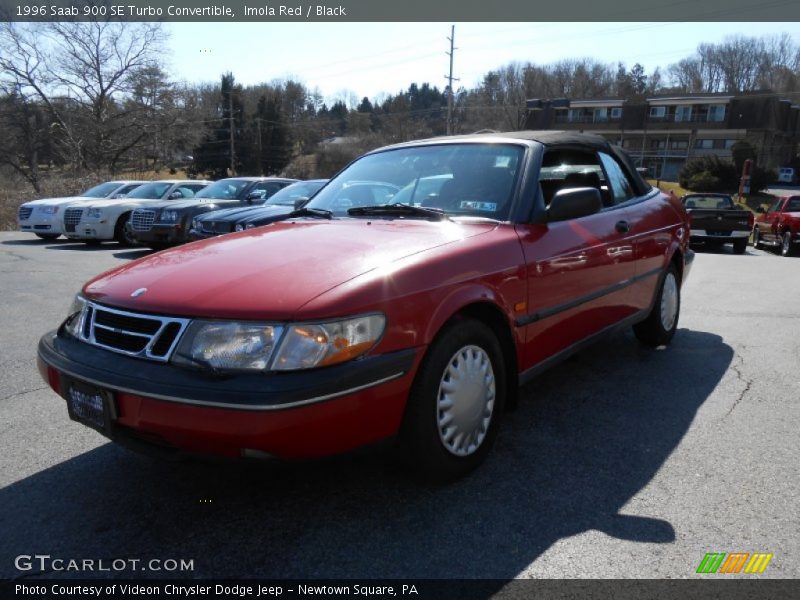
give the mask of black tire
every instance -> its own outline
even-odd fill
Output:
[[[747,247],[747,238],[741,238],[743,239],[738,239],[733,242],[733,250],[735,254],[745,254]]]
[[[762,247],[762,242],[761,242],[759,229],[756,227],[753,231],[753,245],[754,249],[761,249]]]
[[[672,262],[661,278],[654,304],[647,318],[633,327],[634,333],[641,343],[647,346],[656,347],[667,345],[671,342],[677,328],[680,312],[680,281],[676,267]],[[665,327],[662,317],[662,305],[670,300],[665,299],[665,289],[670,293],[674,284],[674,316],[670,327]]]
[[[36,237],[37,237],[43,240],[51,241],[59,238],[61,234],[47,234],[35,233]]]
[[[465,475],[477,467],[486,457],[496,436],[507,393],[505,363],[500,343],[490,328],[482,322],[472,319],[461,319],[453,322],[444,328],[431,345],[411,388],[397,446],[399,458],[415,475],[427,480],[442,482],[456,479]],[[443,385],[454,380],[448,372],[459,364],[472,371],[467,374],[474,383],[479,382],[483,369],[475,362],[490,366],[493,374],[494,392],[493,406],[491,396],[491,383],[486,379],[485,397],[478,392],[474,397],[469,392],[479,388],[469,385],[453,393],[461,408],[450,422],[460,421],[471,432],[465,436],[452,433],[451,428],[444,428],[439,421],[448,417],[438,403],[447,400]],[[451,444],[461,445],[459,440],[466,440],[465,447],[447,447]],[[448,431],[452,440],[445,441]]]
[[[114,238],[120,245],[129,247],[138,245],[137,240],[133,237],[133,233],[129,226],[129,222],[130,212],[128,212],[119,217],[115,225]]]
[[[794,249],[792,239],[792,235],[790,231],[786,231],[781,238],[780,251],[782,256],[789,257],[794,255]]]

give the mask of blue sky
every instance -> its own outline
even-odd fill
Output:
[[[288,77],[299,80],[312,89],[318,87],[328,100],[351,96],[375,98],[382,93],[396,93],[413,82],[428,82],[441,88],[448,68],[447,43],[451,23],[170,23],[165,25],[170,34],[169,69],[174,79],[196,83],[218,81],[221,73],[231,70],[239,82],[248,85]],[[800,42],[800,23],[456,23],[454,74],[466,88],[476,85],[484,72],[513,61],[548,63],[567,58],[591,57],[609,63],[625,62],[629,68],[638,61],[650,72],[658,65],[664,67],[692,53],[700,42],[718,42],[730,35],[767,35],[787,33]]]

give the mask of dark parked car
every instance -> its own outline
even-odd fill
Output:
[[[130,227],[134,239],[138,242],[157,249],[190,241],[189,231],[193,219],[200,214],[224,208],[251,206],[253,202],[262,202],[281,189],[298,180],[292,179],[269,177],[239,177],[219,180],[196,194],[191,199],[184,201],[174,201],[150,205],[133,211],[130,220]]]
[[[763,245],[769,245],[779,248],[783,256],[790,256],[794,254],[800,241],[800,196],[792,196],[779,199],[765,211],[762,208],[753,228],[753,245],[757,248]]]
[[[193,220],[190,235],[192,239],[204,239],[218,235],[266,224],[287,218],[292,212],[316,193],[328,180],[323,179],[296,182],[282,189],[269,198],[264,200],[263,204],[250,206],[216,210],[199,216]]]
[[[714,193],[688,194],[681,199],[689,215],[691,226],[690,239],[692,243],[701,243],[718,247],[726,243],[732,243],[734,252],[742,255],[746,250],[747,245],[754,222],[754,214],[749,210],[737,208],[731,196],[727,194]]]
[[[70,417],[119,442],[155,450],[251,457],[304,458],[335,454],[393,437],[399,454],[416,471],[439,480],[461,476],[484,460],[500,427],[502,410],[516,399],[517,388],[548,367],[613,330],[632,326],[637,337],[649,347],[669,344],[678,326],[681,287],[691,266],[687,215],[681,204],[643,181],[623,152],[598,136],[558,132],[522,132],[438,138],[382,148],[359,158],[338,174],[292,219],[168,250],[97,276],[83,287],[62,326],[40,339],[38,354],[41,377],[65,399]]]

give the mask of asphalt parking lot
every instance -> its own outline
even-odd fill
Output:
[[[92,275],[149,253],[108,244],[95,248],[67,242],[41,242],[21,233],[0,232],[0,444],[0,577],[32,577],[14,567],[15,556],[39,553],[65,558],[194,559],[192,577],[399,578],[691,578],[706,552],[769,552],[775,555],[762,577],[800,576],[800,303],[800,258],[785,258],[763,251],[698,253],[691,276],[684,288],[680,328],[670,349],[651,351],[638,346],[631,334],[621,334],[570,359],[524,388],[519,409],[505,416],[499,440],[488,462],[470,477],[445,487],[424,486],[408,479],[377,453],[300,465],[163,463],[119,449],[94,432],[68,420],[65,404],[40,379],[34,363],[38,337],[59,324],[78,287]]]

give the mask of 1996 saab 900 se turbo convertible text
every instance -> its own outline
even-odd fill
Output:
[[[599,137],[555,132],[525,132],[442,138],[403,144],[374,151],[353,162],[287,221],[158,253],[96,277],[84,286],[60,329],[41,338],[38,355],[41,374],[66,401],[70,417],[128,445],[232,456],[303,458],[342,452],[395,436],[399,454],[419,472],[438,479],[460,476],[479,464],[491,447],[504,406],[514,401],[518,385],[605,331],[632,324],[639,339],[652,347],[669,343],[677,327],[681,287],[691,263],[688,222],[682,205],[644,183],[622,153]]]

